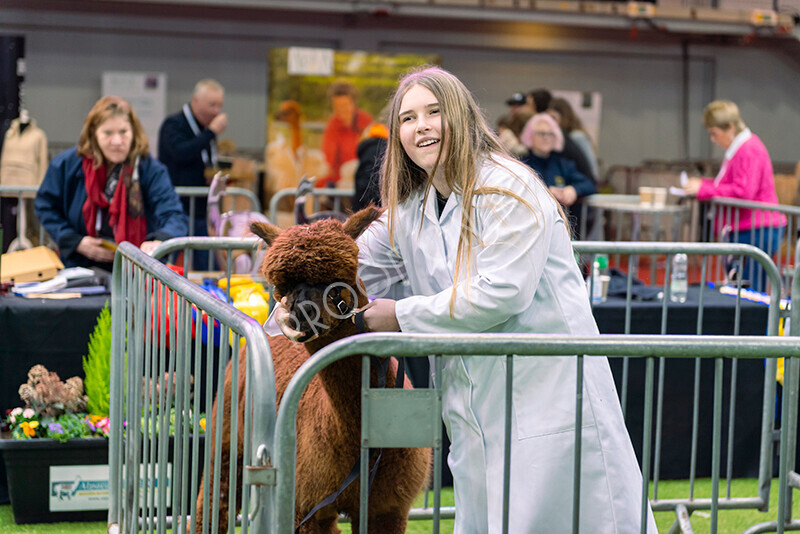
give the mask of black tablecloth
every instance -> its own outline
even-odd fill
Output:
[[[702,335],[734,335],[736,298],[707,288],[703,292],[703,322]],[[670,302],[668,306],[666,334],[696,334],[700,291],[700,286],[690,286],[685,303]],[[661,334],[663,300],[657,298],[649,301],[632,300],[630,334]],[[625,297],[610,297],[604,302],[595,303],[593,311],[600,332],[604,334],[618,334],[625,333]],[[766,335],[768,307],[763,304],[741,300],[740,307],[741,314],[739,335]]]
[[[690,463],[695,360],[669,359],[665,361],[663,431],[660,471],[661,478],[689,478]],[[764,360],[739,360],[737,373],[733,465],[733,474],[737,477],[757,477],[758,469],[763,398]],[[711,451],[713,403],[714,361],[706,360],[701,364],[697,475],[707,477],[711,475]],[[626,421],[637,455],[641,461],[643,437],[645,359],[629,358],[629,385]],[[735,320],[735,298],[706,289],[704,293],[703,322],[702,333],[708,335],[733,335]],[[700,287],[690,287],[686,303],[668,303],[667,334],[696,334]],[[662,300],[633,301],[630,332],[634,334],[660,334],[662,326]],[[605,302],[595,304],[594,313],[601,334],[625,333],[625,298],[610,298]],[[766,335],[768,310],[766,305],[742,300],[740,304],[740,335]],[[722,466],[726,466],[727,456],[726,450],[732,361],[724,360]],[[609,358],[618,390],[621,394],[623,358]],[[656,360],[654,384],[658,384],[658,362]]]
[[[4,415],[6,409],[20,405],[18,387],[27,380],[27,372],[33,365],[40,364],[59,374],[62,380],[78,375],[83,378],[82,357],[87,354],[88,341],[96,323],[97,317],[110,295],[99,295],[65,300],[31,299],[14,296],[0,296],[0,410]]]

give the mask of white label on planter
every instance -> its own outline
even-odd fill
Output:
[[[104,510],[109,508],[109,465],[91,465],[79,466],[72,465],[68,466],[50,466],[49,504],[50,512],[97,510]]]
[[[166,471],[166,484],[160,488],[158,477],[158,464],[140,464],[139,494],[140,508],[145,508],[147,504],[157,508],[159,505],[159,491],[166,491],[165,499],[169,508],[171,504],[172,463],[168,461]],[[145,485],[145,477],[149,483]],[[147,496],[144,494],[147,489]]]

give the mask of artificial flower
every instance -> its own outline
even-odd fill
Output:
[[[29,437],[35,437],[35,430],[39,425],[38,421],[33,421],[29,422],[25,421],[20,425],[23,430],[24,434]]]

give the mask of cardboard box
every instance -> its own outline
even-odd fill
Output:
[[[12,282],[16,283],[25,282],[34,282],[48,280],[56,276],[59,270],[65,268],[56,253],[47,247],[40,246],[31,249],[3,254],[0,258],[0,282]]]

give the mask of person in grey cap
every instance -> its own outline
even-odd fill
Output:
[[[527,113],[532,115],[535,111],[529,102],[525,94],[517,92],[510,96],[505,102],[509,106],[511,115],[516,115],[522,113]]]

